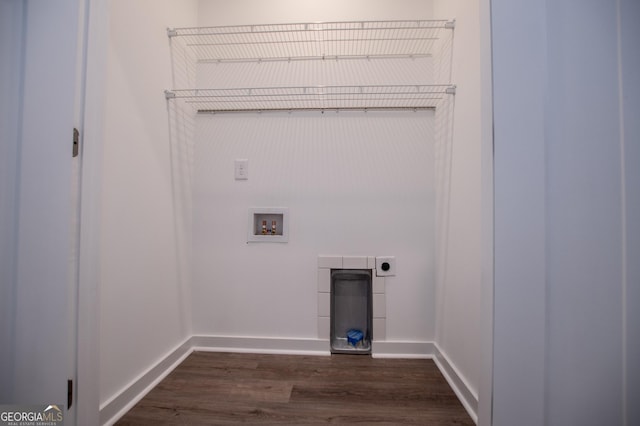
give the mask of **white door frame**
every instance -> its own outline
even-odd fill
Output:
[[[81,214],[78,308],[77,398],[77,424],[90,426],[99,424],[100,387],[99,360],[100,332],[99,324],[100,312],[100,243],[101,221],[100,206],[102,182],[102,147],[104,142],[103,119],[108,41],[108,0],[85,0],[86,6],[85,20],[86,36],[85,94],[82,136]]]

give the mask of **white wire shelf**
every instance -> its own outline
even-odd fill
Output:
[[[168,29],[167,33],[170,38],[179,40],[192,51],[196,59],[201,62],[276,61],[311,60],[390,57],[394,58],[431,56],[437,42],[455,27],[455,21],[438,20],[404,21],[359,21],[231,26]]]
[[[303,87],[278,87],[202,89],[186,89],[166,91],[165,96],[168,100],[181,99],[199,113],[242,112],[255,111],[321,110],[345,110],[404,109],[414,110],[435,108],[444,98],[455,94],[455,85],[377,85],[375,86],[325,86]]]

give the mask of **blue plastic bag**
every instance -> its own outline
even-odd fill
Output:
[[[362,331],[361,330],[353,329],[349,329],[347,333],[347,339],[349,344],[355,347],[359,342],[363,340],[364,335]]]

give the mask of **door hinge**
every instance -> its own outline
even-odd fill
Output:
[[[71,407],[73,403],[73,380],[69,379],[67,383],[67,409],[68,411]]]
[[[79,152],[79,132],[77,128],[73,128],[73,142],[72,153],[72,157],[77,157]]]

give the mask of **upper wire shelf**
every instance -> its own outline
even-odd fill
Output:
[[[405,20],[403,21],[361,21],[252,25],[168,29],[167,33],[170,38],[180,39],[194,54],[196,60],[203,62],[270,61],[309,60],[390,57],[430,57],[438,40],[444,36],[444,32],[455,28],[455,21],[439,20]]]
[[[449,85],[372,85],[368,86],[332,86],[278,87],[216,89],[193,89],[165,91],[166,99],[181,99],[200,113],[210,113],[256,111],[325,110],[373,110],[377,109],[392,110],[396,109],[413,110],[434,109],[442,99],[455,93],[455,86]]]

